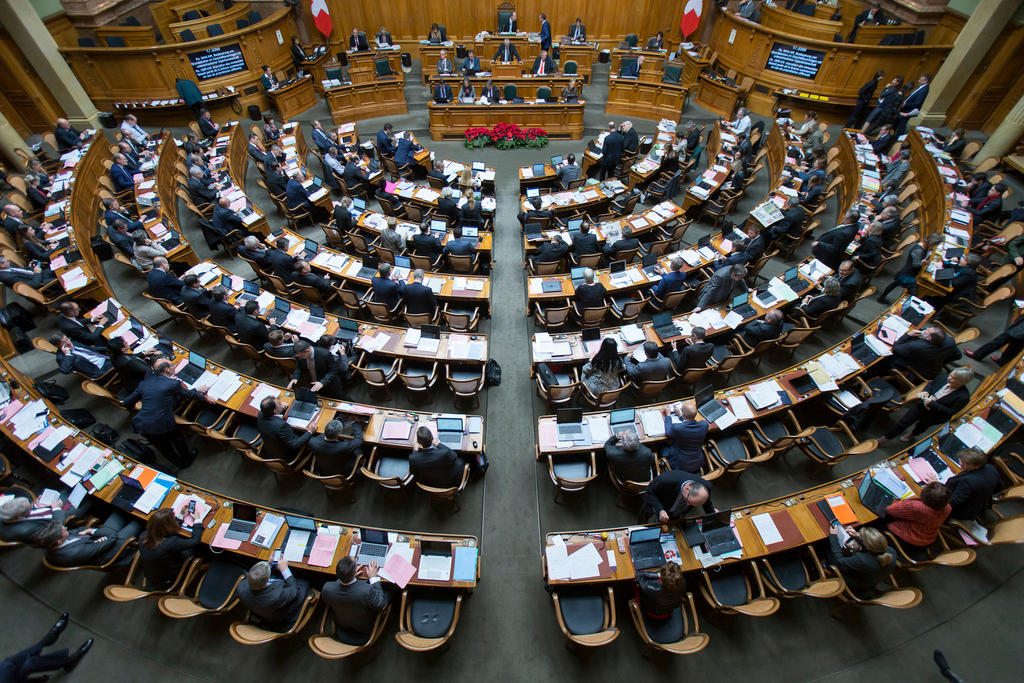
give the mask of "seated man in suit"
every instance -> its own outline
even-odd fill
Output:
[[[111,197],[107,197],[102,200],[102,204],[104,209],[104,219],[108,226],[108,229],[119,219],[125,222],[128,231],[131,232],[144,228],[143,223],[135,218],[129,213],[124,208],[116,198]]]
[[[836,276],[840,286],[840,300],[851,302],[858,295],[863,286],[863,279],[860,273],[854,266],[853,262],[849,260],[844,260],[839,265]]]
[[[297,383],[308,386],[310,390],[328,398],[339,399],[344,398],[343,380],[348,378],[349,369],[343,360],[326,349],[313,346],[305,340],[295,341],[293,349],[296,366],[287,387],[291,388]]]
[[[57,566],[70,567],[93,565],[104,565],[116,557],[120,558],[114,566],[125,567],[131,562],[133,555],[129,552],[123,552],[128,542],[137,537],[144,527],[142,521],[115,510],[100,527],[80,528],[71,533],[61,521],[52,520],[37,533],[32,542],[35,546],[45,550],[47,562]]]
[[[453,96],[453,92],[450,86],[442,79],[438,82],[433,91],[433,99],[434,103],[443,104],[451,103]]]
[[[498,48],[492,61],[507,63],[513,61],[521,62],[522,61],[515,46],[511,44],[510,38],[505,38],[503,44]]]
[[[109,173],[115,189],[118,193],[134,189],[134,181],[132,175],[126,167],[127,161],[123,154],[117,154],[114,158],[114,163],[111,165]]]
[[[457,225],[452,228],[452,237],[449,239],[444,248],[444,253],[450,255],[471,255],[476,251],[477,243],[477,239],[469,236],[463,237],[461,226]]]
[[[256,317],[259,311],[259,305],[254,299],[245,303],[242,309],[235,312],[234,323],[237,333],[238,340],[259,350],[268,341],[270,328]]]
[[[237,248],[236,253],[243,258],[254,262],[261,267],[269,266],[268,253],[268,249],[256,236],[250,235],[243,240],[243,244]]]
[[[102,330],[97,325],[102,326],[108,322],[104,316],[98,317],[95,322],[83,317],[79,305],[73,301],[62,301],[59,306],[60,314],[57,320],[57,328],[73,342],[90,347],[102,347],[107,343],[102,334]]]
[[[233,335],[237,333],[237,329],[235,323],[237,308],[227,301],[229,293],[228,289],[220,284],[211,289],[211,301],[209,305],[209,322],[215,325],[225,327]]]
[[[645,482],[651,479],[654,462],[654,456],[648,446],[640,444],[635,431],[623,431],[612,435],[606,442],[604,446],[604,453],[611,471],[621,481]]]
[[[662,275],[657,284],[651,290],[652,299],[658,303],[663,301],[669,294],[681,290],[685,286],[687,275],[683,270],[685,262],[681,257],[677,256],[671,259],[670,264],[670,270]]]
[[[372,561],[366,568],[366,579],[357,579],[357,566],[353,557],[345,556],[336,565],[336,580],[324,584],[320,600],[331,610],[336,630],[353,639],[368,639],[373,630],[378,615],[388,603],[388,597],[382,588],[378,574],[378,564]]]
[[[555,70],[553,62],[549,56],[547,50],[542,49],[539,56],[534,61],[531,71],[532,74],[542,76],[555,74]]]
[[[170,272],[170,265],[166,257],[158,256],[153,259],[153,268],[147,272],[148,291],[153,297],[170,301],[176,305],[181,303],[181,293],[185,283]]]
[[[311,140],[321,152],[321,154],[325,154],[330,147],[335,146],[334,142],[330,139],[327,133],[323,128],[321,123],[317,120],[311,121]]]
[[[906,443],[918,437],[930,427],[944,423],[968,405],[971,393],[966,386],[973,377],[973,371],[967,367],[959,367],[949,374],[948,379],[944,372],[936,375],[926,388],[911,401],[906,411],[896,424],[880,441],[880,445],[885,446],[887,441],[901,435],[911,424],[915,425],[911,433],[900,437],[900,441]]]
[[[558,262],[568,254],[570,247],[564,241],[560,234],[555,233],[548,241],[539,243],[537,249],[537,253],[533,255],[531,260],[535,265],[539,263],[549,263]]]
[[[629,226],[622,227],[621,238],[612,243],[606,241],[603,251],[606,260],[611,261],[621,259],[624,252],[629,252],[640,247],[640,241],[633,236],[632,228]]]
[[[47,505],[34,504],[31,499],[17,495],[0,506],[0,540],[10,543],[31,543],[35,535],[49,523],[56,522],[63,525],[66,520],[66,513],[61,509],[54,509]]]
[[[993,464],[989,463],[987,455],[976,448],[961,449],[957,454],[957,458],[962,464],[961,472],[946,481],[946,485],[951,495],[949,503],[953,507],[949,517],[960,520],[978,520],[992,505],[993,495],[1004,487],[999,472]]]
[[[876,154],[884,154],[894,142],[893,127],[891,124],[883,124],[876,139],[870,142],[870,146]]]
[[[206,138],[211,138],[215,136],[219,129],[219,125],[212,121],[212,113],[205,109],[201,109],[198,121],[201,135]]]
[[[266,160],[266,151],[264,150],[262,141],[260,137],[257,133],[251,133],[248,139],[247,151],[252,160],[263,164]]]
[[[800,236],[807,213],[806,209],[802,206],[798,197],[790,197],[784,206],[783,217],[770,227],[769,233],[772,240],[778,239],[784,236],[790,239],[795,239]]]
[[[293,283],[303,286],[311,287],[317,290],[321,297],[326,298],[332,294],[334,289],[328,276],[324,275],[320,275],[312,273],[310,264],[306,260],[299,259],[294,262],[294,267],[295,271],[292,279]]]
[[[586,30],[585,26],[582,22],[581,18],[577,17],[575,22],[571,25],[567,34],[571,43],[581,43],[586,42]]]
[[[356,192],[364,192],[370,189],[368,174],[362,170],[358,163],[359,159],[358,155],[353,153],[349,153],[345,155],[345,164],[340,175],[347,188],[356,188]]]
[[[704,514],[713,514],[716,510],[710,498],[711,484],[697,475],[680,470],[673,469],[658,476],[652,480],[645,493],[641,510],[641,515],[644,520],[656,515],[657,521],[664,524],[673,521],[680,521],[694,508],[701,508]]]
[[[499,26],[499,32],[504,33],[517,33],[518,29],[517,12],[513,10],[509,15],[508,20]]]
[[[533,197],[528,200],[530,208],[524,212],[520,212],[517,217],[523,227],[527,223],[546,220],[553,218],[553,213],[547,209],[542,209],[542,203],[540,197]]]
[[[597,237],[591,230],[592,225],[589,218],[584,218],[580,226],[579,230],[572,235],[572,252],[576,257],[600,253]]]
[[[474,50],[471,49],[467,51],[467,55],[462,64],[462,73],[467,76],[473,76],[481,70],[479,58],[475,54]]]
[[[393,310],[399,302],[405,286],[404,281],[391,279],[391,264],[383,262],[378,265],[378,274],[373,277],[371,281],[371,287],[373,291],[373,300],[377,302],[385,304],[388,308]]]
[[[360,31],[356,28],[353,28],[350,36],[349,37],[349,50],[356,51],[367,51],[369,48],[365,35],[361,35]]]
[[[778,309],[772,309],[765,314],[764,319],[751,321],[741,326],[738,332],[745,343],[752,348],[762,341],[777,338],[783,331],[783,312]]]
[[[266,182],[269,193],[275,197],[280,198],[286,196],[288,178],[285,174],[281,163],[276,161],[266,170]]]
[[[275,276],[281,278],[285,283],[290,283],[294,274],[294,265],[295,259],[287,253],[288,241],[285,237],[280,237],[275,241],[273,249],[267,250],[267,265],[271,273]]]
[[[285,202],[288,209],[293,210],[299,210],[304,209],[308,211],[315,221],[321,218],[326,219],[325,210],[313,203],[310,197],[310,193],[303,184],[306,180],[306,174],[301,170],[295,170],[289,179],[286,186],[286,198]]]
[[[566,157],[562,164],[559,165],[556,170],[558,174],[560,184],[563,189],[567,189],[570,183],[580,178],[581,174],[580,166],[575,163],[576,159],[575,155],[570,153]]]
[[[203,179],[203,170],[197,166],[192,166],[189,171],[190,176],[187,182],[187,187],[191,200],[198,208],[215,202],[217,198],[217,192],[206,185]]]
[[[308,583],[293,576],[290,571],[288,561],[283,556],[276,561],[276,568],[282,578],[271,578],[272,572],[271,564],[264,561],[257,562],[247,573],[246,579],[237,586],[237,595],[240,601],[250,612],[255,621],[263,628],[276,631],[287,631],[296,620],[309,591]]]
[[[437,73],[441,75],[451,75],[454,71],[454,62],[447,55],[447,51],[443,48],[440,52],[440,56],[436,64]]]
[[[72,149],[81,148],[85,138],[85,134],[72,127],[69,121],[64,118],[58,118],[57,125],[54,133],[57,141],[57,147],[59,152],[66,152]]]
[[[345,170],[345,166],[342,161],[343,158],[339,156],[339,151],[337,147],[331,147],[326,154],[322,157],[325,182],[336,192],[340,192],[342,188],[338,179],[344,177]]]
[[[739,265],[732,265],[717,269],[701,290],[694,312],[730,301],[736,294],[748,290],[745,280],[747,273],[747,267]]]
[[[382,129],[377,132],[376,137],[376,145],[378,150],[383,154],[389,156],[393,156],[395,149],[392,137],[393,126],[390,122],[386,122]]]
[[[677,341],[675,350],[672,356],[674,366],[680,372],[690,368],[702,368],[707,366],[707,362],[713,355],[714,347],[712,343],[705,341],[706,331],[704,327],[697,326],[692,328],[690,337]]]
[[[406,314],[428,314],[433,316],[437,310],[438,306],[434,293],[431,289],[423,284],[425,274],[423,270],[417,268],[413,273],[413,282],[405,286],[402,295],[405,305]]]
[[[811,242],[812,255],[828,267],[835,270],[844,259],[847,247],[855,239],[860,228],[860,215],[858,209],[851,209],[846,212],[843,222],[827,232],[817,239]]]
[[[426,219],[420,226],[420,230],[418,234],[414,235],[412,239],[412,250],[415,255],[429,257],[433,263],[437,263],[444,250],[444,247],[439,239],[430,233],[430,223]]]
[[[124,254],[130,257],[134,254],[134,239],[128,228],[128,224],[123,219],[115,219],[112,223],[108,223],[107,232],[107,237],[111,244]]]
[[[118,145],[118,149],[121,155],[125,156],[124,168],[131,174],[141,173],[141,169],[142,163],[150,158],[151,154],[147,151],[137,152],[130,142],[126,140],[122,140]]]
[[[220,197],[214,210],[211,222],[214,232],[221,237],[226,237],[234,231],[247,232],[242,216],[231,209],[231,201],[226,197]]]
[[[197,319],[205,318],[209,313],[209,308],[212,298],[210,291],[203,288],[197,275],[190,273],[185,275],[182,279],[184,287],[181,291],[181,297],[185,310]]]
[[[357,421],[352,423],[352,438],[344,438],[344,425],[339,419],[333,419],[325,426],[323,434],[319,434],[312,437],[309,442],[309,447],[315,458],[317,472],[322,475],[350,475],[357,460],[362,455],[363,439],[363,429]]]
[[[487,103],[493,104],[502,99],[502,94],[498,87],[494,85],[492,79],[488,78],[484,86],[481,91],[481,98],[485,98]]]
[[[38,289],[56,277],[50,270],[37,265],[30,269],[14,266],[5,255],[0,254],[0,283],[13,288],[14,283],[21,282]]]
[[[930,380],[939,375],[946,363],[958,360],[963,357],[953,338],[947,335],[944,329],[936,325],[930,325],[922,329],[911,329],[898,339],[892,347],[892,352],[888,366],[898,370],[912,369],[923,378]],[[889,367],[883,367],[883,373]]]
[[[291,359],[294,355],[294,343],[298,338],[291,333],[287,333],[278,328],[270,330],[268,336],[268,340],[263,346],[264,352],[269,356],[275,359],[280,359],[284,358]]]
[[[260,78],[260,83],[266,93],[267,92],[271,91],[280,86],[269,65],[262,65],[262,74]]]
[[[639,55],[636,59],[629,62],[625,65],[620,74],[622,77],[633,78],[638,78],[641,71],[644,59],[644,55]]]
[[[975,223],[979,224],[983,222],[997,219],[1002,212],[1002,194],[1007,191],[1007,186],[1001,182],[995,184],[990,187],[987,194],[977,202],[972,202],[969,210],[973,215]]]
[[[669,358],[661,355],[657,343],[649,341],[643,343],[644,352],[646,359],[637,363],[632,354],[628,354],[623,360],[623,366],[633,384],[637,386],[646,381],[659,381],[670,377],[673,373],[672,364]]]
[[[881,186],[889,185],[898,186],[904,177],[910,171],[910,153],[909,149],[905,149],[900,152],[898,159],[886,165],[885,170],[886,174],[882,177]]]
[[[585,268],[583,274],[584,283],[576,287],[573,298],[579,309],[603,307],[606,303],[605,301],[606,289],[603,284],[596,280],[594,271],[590,268]]]
[[[452,449],[436,440],[429,428],[420,425],[417,429],[413,450],[409,457],[409,471],[418,481],[428,486],[446,488],[457,486],[461,480],[465,463]]]
[[[258,430],[262,438],[263,447],[261,453],[263,457],[271,459],[291,459],[307,443],[316,431],[315,424],[309,424],[303,432],[298,433],[288,424],[283,416],[288,407],[277,397],[268,396],[261,401],[258,419]]]

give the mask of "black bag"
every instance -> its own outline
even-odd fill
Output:
[[[95,438],[109,446],[114,446],[119,438],[119,432],[105,423],[98,423],[92,428],[92,433]]]
[[[97,423],[96,419],[90,411],[83,409],[66,409],[61,412],[62,417],[76,427],[83,430],[88,428]]]
[[[101,261],[107,261],[113,258],[112,246],[98,235],[93,235],[90,239],[90,246],[95,256]]]
[[[556,375],[550,368],[547,363],[542,362],[537,365],[536,371],[541,383],[545,387],[549,387],[554,385],[558,385],[558,381]]]
[[[494,358],[487,361],[485,369],[485,386],[491,387],[500,385],[502,372],[501,367]]]
[[[156,453],[152,448],[142,441],[137,439],[126,439],[120,446],[120,450],[129,457],[139,462],[149,465],[156,465]]]
[[[54,381],[50,380],[35,380],[34,387],[39,394],[44,398],[56,404],[62,404],[70,398],[68,391]]]
[[[470,476],[474,481],[483,477],[489,467],[489,462],[485,453],[482,452],[470,458],[468,462],[470,469]]]
[[[9,330],[20,329],[26,332],[35,329],[36,325],[31,314],[18,302],[10,302],[0,310],[0,326]]]

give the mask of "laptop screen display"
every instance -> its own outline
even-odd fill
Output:
[[[205,369],[206,361],[205,357],[193,351],[189,351],[189,363]]]

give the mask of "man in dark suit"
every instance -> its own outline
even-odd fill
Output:
[[[442,79],[438,82],[433,91],[433,103],[444,104],[451,102],[453,95],[451,87]]]
[[[884,124],[881,128],[877,138],[869,144],[876,154],[884,154],[894,142],[893,127],[889,124]]]
[[[416,164],[415,153],[421,150],[421,147],[413,143],[408,132],[404,132],[397,138],[396,148],[394,158],[396,164],[400,167],[410,164]],[[448,90],[450,94],[450,88]]]
[[[747,237],[746,241],[738,241],[735,245],[732,253],[725,257],[720,259],[716,265],[720,267],[726,265],[748,265],[758,260],[764,252],[765,240],[757,225],[749,221],[746,230]]]
[[[860,273],[855,267],[851,260],[844,260],[839,265],[836,276],[840,286],[840,292],[839,296],[842,301],[852,302],[855,297],[859,294],[863,286],[863,279]]]
[[[356,562],[350,557],[345,556],[336,565],[337,580],[324,584],[320,600],[331,610],[335,627],[340,633],[350,637],[368,638],[372,631],[378,615],[388,603],[388,598],[381,585],[376,562],[371,562],[366,568],[367,579],[358,579]]]
[[[692,328],[690,337],[676,342],[676,347],[672,358],[675,367],[680,373],[689,368],[701,368],[706,367],[708,359],[712,357],[715,346],[709,342],[705,341],[706,329],[698,326]]]
[[[347,377],[348,369],[340,358],[326,349],[313,346],[303,339],[295,342],[293,350],[296,366],[287,387],[291,388],[297,383],[308,386],[310,390],[328,398],[339,399],[345,398],[342,380]]]
[[[748,346],[753,347],[762,341],[777,338],[783,331],[783,312],[778,309],[772,309],[766,313],[763,320],[754,320],[742,325],[738,332],[743,340]]]
[[[520,212],[517,217],[523,227],[527,223],[553,218],[553,213],[549,210],[545,209],[541,209],[542,203],[539,197],[533,197],[529,199],[530,209],[525,212]]]
[[[348,188],[356,188],[360,191],[366,191],[370,189],[369,178],[367,174],[362,170],[358,164],[358,155],[354,154],[347,154],[342,176],[343,181]]]
[[[144,151],[140,153],[133,147],[133,143],[129,139],[124,139],[118,143],[119,154],[124,157],[124,161],[123,165],[130,175],[133,175],[141,172],[141,164],[149,158],[149,153]]]
[[[211,301],[209,305],[209,322],[215,325],[225,327],[233,335],[237,333],[235,325],[235,320],[237,309],[234,305],[230,304],[227,300],[229,292],[225,286],[217,285],[211,289]]]
[[[416,269],[413,274],[413,282],[405,286],[402,295],[405,305],[406,314],[419,314],[426,313],[432,316],[437,310],[438,305],[433,291],[423,284],[424,272],[420,269]]]
[[[991,507],[993,495],[1002,488],[1002,482],[998,471],[992,464],[987,462],[987,456],[978,449],[972,448],[960,450],[957,454],[957,458],[962,464],[962,471],[948,480],[945,484],[951,493],[950,504],[952,509],[949,517],[962,520],[976,520]]]
[[[654,455],[646,445],[640,444],[635,431],[623,431],[612,435],[606,442],[604,448],[605,455],[610,469],[618,479],[622,481],[645,482],[651,479],[654,461]]]
[[[621,234],[621,238],[613,242],[606,242],[603,251],[605,258],[610,261],[619,259],[624,252],[629,252],[640,247],[639,239],[633,237],[632,228],[628,225],[622,228]]]
[[[107,233],[107,237],[111,244],[117,248],[126,255],[130,257],[134,254],[134,239],[129,231],[127,223],[121,219],[115,219],[112,223],[108,222]]]
[[[550,50],[552,41],[552,36],[550,24],[547,19],[546,14],[541,13],[539,18],[541,23],[539,35],[540,43],[540,47],[542,51]]]
[[[571,251],[577,257],[586,255],[599,253],[600,249],[598,245],[597,237],[591,230],[591,224],[589,219],[584,219],[580,226],[579,230],[572,235],[572,246]]]
[[[844,127],[847,128],[859,129],[863,123],[870,101],[873,96],[879,82],[880,78],[884,75],[884,71],[877,71],[872,78],[859,89],[858,96],[854,111],[851,114]]]
[[[641,72],[644,57],[641,55],[634,60],[626,61],[621,70],[620,76],[627,78],[638,78]]]
[[[170,462],[179,468],[188,467],[194,460],[197,453],[195,449],[190,450],[174,419],[174,410],[183,400],[204,400],[213,402],[204,392],[209,388],[189,389],[174,374],[176,369],[169,359],[158,359],[152,364],[153,373],[146,377],[122,403],[127,407],[132,407],[141,400],[141,407],[131,419],[132,429],[143,436]]]
[[[57,141],[58,152],[65,152],[82,146],[84,134],[73,128],[68,120],[63,118],[58,118],[55,133],[55,137]]]
[[[623,361],[624,368],[631,381],[637,386],[646,381],[658,381],[663,380],[671,376],[673,372],[670,359],[660,354],[658,343],[647,341],[643,345],[645,360],[637,363],[632,354],[627,355]]]
[[[257,237],[250,235],[245,238],[242,245],[237,248],[236,253],[243,258],[254,262],[261,267],[265,267],[269,265],[268,249]]]
[[[935,325],[930,325],[923,330],[911,329],[892,345],[891,367],[898,370],[912,368],[924,378],[930,380],[939,375],[946,363],[960,359],[962,355],[953,338],[947,335],[943,328]]]
[[[181,303],[181,293],[185,283],[170,272],[170,264],[164,256],[158,256],[153,259],[154,267],[146,273],[149,293],[155,298],[168,300],[177,305]]]
[[[682,520],[691,509],[701,507],[706,515],[716,512],[710,497],[711,484],[697,475],[680,470],[673,469],[654,478],[646,490],[641,511],[646,518],[656,514],[659,523],[667,523],[673,520]]]
[[[322,124],[317,120],[312,121],[311,139],[323,155],[333,146],[335,146],[334,142],[330,139],[322,127]]]
[[[79,343],[75,343],[61,332],[55,332],[49,336],[50,343],[57,347],[56,356],[57,365],[62,373],[67,374],[79,373],[92,378],[97,378],[106,374],[112,367],[110,360],[102,347],[90,347]]]
[[[481,97],[486,99],[488,103],[492,104],[498,102],[502,97],[501,91],[494,85],[492,80],[489,77],[481,91]]]
[[[709,426],[707,422],[696,420],[698,412],[694,402],[688,400],[675,412],[668,406],[663,407],[664,429],[670,443],[664,447],[661,454],[668,462],[673,469],[696,474],[700,472],[704,462],[703,446]],[[677,423],[672,420],[673,413],[683,421]]]
[[[143,229],[143,223],[133,218],[115,198],[107,197],[102,200],[104,211],[104,219],[108,226],[108,235],[109,233],[109,228],[119,219],[125,222],[128,231],[132,232],[136,230]]]
[[[571,43],[578,43],[586,42],[586,30],[585,26],[582,22],[581,18],[577,17],[576,21],[571,25],[567,34]]]
[[[687,275],[683,271],[684,261],[681,257],[677,256],[671,259],[670,264],[670,270],[662,275],[660,280],[651,290],[651,295],[657,302],[661,302],[671,293],[681,290],[685,285]]]
[[[859,213],[855,208],[846,212],[843,223],[830,230],[811,243],[811,249],[813,256],[831,269],[836,269],[845,256],[845,250],[857,235],[860,228]]]
[[[259,135],[253,132],[249,137],[247,149],[249,156],[255,161],[264,164],[266,160],[266,153],[264,149]]]
[[[269,193],[278,198],[286,196],[287,188],[288,178],[283,171],[283,165],[275,161],[266,171],[266,182]]]
[[[33,541],[36,546],[46,550],[46,558],[49,563],[63,567],[73,567],[87,565],[104,565],[120,555],[116,567],[126,566],[132,560],[132,554],[123,552],[129,542],[138,536],[143,528],[142,522],[115,510],[100,527],[77,529],[71,534],[61,521],[52,520],[38,532]]]
[[[269,396],[261,400],[257,426],[263,441],[262,455],[267,458],[278,459],[290,459],[309,441],[315,431],[315,425],[311,424],[306,427],[305,431],[298,433],[287,423],[283,415],[287,409],[286,405],[276,397]],[[289,384],[289,388],[294,384],[294,380]]]
[[[732,265],[717,269],[701,290],[695,311],[699,311],[726,302],[731,301],[735,294],[749,290],[745,281],[747,273],[747,267],[739,265]]]
[[[324,475],[350,475],[358,457],[362,454],[363,438],[363,429],[357,421],[352,423],[353,432],[351,438],[344,438],[344,424],[335,418],[325,426],[323,434],[319,434],[312,437],[309,442],[309,448],[315,457],[317,473]]]
[[[269,356],[275,359],[291,359],[294,355],[294,344],[296,337],[290,333],[286,333],[276,327],[268,335],[268,340],[263,347],[264,352]]]
[[[899,108],[899,117],[897,121],[896,132],[897,137],[901,136],[905,133],[910,118],[918,115],[928,95],[929,91],[931,76],[928,74],[924,74],[919,77],[917,87],[904,99]]]
[[[462,237],[462,227],[457,225],[452,228],[452,235],[444,247],[444,253],[451,255],[470,255],[475,252],[477,245],[477,240],[473,237]]]
[[[438,442],[429,428],[422,426],[417,429],[415,442],[413,450],[409,457],[409,469],[411,474],[415,476],[418,481],[426,485],[441,488],[447,488],[457,486],[461,479],[465,462],[451,449],[447,446]]]
[[[217,198],[217,192],[209,188],[203,180],[203,170],[197,166],[193,166],[190,170],[190,176],[187,182],[187,187],[190,197],[195,204],[200,207],[215,202]]]
[[[911,424],[916,425],[910,434],[901,437],[901,442],[908,442],[917,437],[930,427],[946,422],[954,415],[966,407],[970,399],[970,392],[966,386],[973,376],[973,371],[966,367],[959,367],[949,374],[948,379],[945,373],[938,374],[928,385],[924,391],[920,393],[909,403],[906,411],[893,428],[886,433],[880,444],[884,446],[887,441],[901,435]]]
[[[107,344],[101,330],[91,321],[81,316],[81,309],[75,301],[65,301],[60,304],[60,315],[57,320],[58,330],[68,337],[72,341],[85,346],[100,347]],[[107,322],[105,318],[101,316],[97,321],[101,324]]]
[[[29,543],[33,541],[33,537],[50,522],[64,523],[66,519],[65,511],[47,506],[34,507],[31,499],[21,496],[17,496],[0,506],[0,540],[11,543]]]
[[[183,278],[184,287],[181,291],[181,299],[185,310],[198,319],[205,318],[209,313],[209,308],[212,298],[210,292],[202,287],[200,282],[198,276],[193,273],[188,273]]]
[[[304,260],[300,259],[295,262],[295,273],[293,277],[293,282],[298,285],[315,288],[322,298],[327,298],[333,293],[334,289],[328,277],[312,273],[310,264]]]
[[[779,220],[771,226],[769,233],[772,240],[785,236],[791,239],[799,237],[803,228],[803,224],[807,214],[806,209],[802,206],[798,197],[791,197],[787,200],[783,214],[783,218]]]
[[[521,59],[515,46],[511,44],[509,39],[505,37],[503,44],[498,48],[492,61],[505,62],[509,62],[513,61],[521,62]]]
[[[420,230],[418,234],[414,235],[412,239],[412,250],[414,254],[429,257],[434,264],[439,260],[444,248],[439,239],[430,233],[429,225],[429,221],[424,221],[420,226]]]
[[[555,70],[553,61],[550,58],[546,49],[542,49],[539,56],[535,59],[531,70],[531,74],[545,76],[554,74]]]
[[[371,283],[374,301],[385,304],[390,309],[394,309],[399,302],[404,288],[404,282],[391,279],[391,265],[385,262],[381,262],[378,268],[378,274],[372,278]]]
[[[533,264],[558,262],[568,254],[570,247],[565,243],[560,234],[555,233],[548,241],[539,243],[537,249],[537,253],[532,256]]]
[[[349,40],[349,50],[360,51],[368,51],[369,49],[365,35],[361,35],[359,30],[357,28],[353,28]]]
[[[575,288],[573,298],[579,309],[603,307],[605,304],[606,289],[602,283],[596,281],[595,274],[593,270],[589,268],[584,268],[583,277],[584,282]]]
[[[442,49],[436,65],[437,74],[444,75],[452,74],[454,71],[454,62],[447,55],[447,50]]]
[[[275,241],[273,249],[267,250],[267,265],[272,274],[290,284],[294,271],[294,258],[288,254],[287,250],[288,246],[288,240],[284,237],[280,237]]]
[[[389,156],[393,156],[395,149],[391,135],[393,128],[392,124],[389,122],[384,124],[383,128],[376,133],[376,145],[378,150],[383,154]]]
[[[602,146],[602,156],[600,160],[600,166],[599,179],[604,180],[610,175],[614,175],[618,164],[622,157],[624,146],[624,138],[617,128],[615,128],[605,136]]]
[[[239,231],[246,232],[244,222],[241,216],[230,208],[231,201],[226,197],[220,197],[214,211],[211,223],[215,232],[223,238],[235,231]]]
[[[318,212],[318,208],[310,199],[310,194],[303,184],[307,178],[301,170],[296,170],[289,179],[286,185],[286,205],[288,209],[295,210],[304,208],[314,215]]]
[[[237,338],[243,343],[248,344],[260,350],[268,340],[270,328],[256,317],[259,310],[259,304],[254,300],[246,302],[241,310],[236,310],[234,318],[234,325],[237,331]]]
[[[639,147],[639,137],[631,121],[626,121],[621,124],[621,130],[623,137],[623,149],[625,153],[632,154],[636,153]]]
[[[271,578],[272,571],[270,563],[264,561],[258,562],[248,571],[246,579],[238,585],[237,594],[240,601],[250,612],[260,626],[269,630],[280,631],[287,631],[296,620],[309,591],[308,582],[296,578],[291,574],[287,560],[282,556],[276,563],[276,567],[282,578]]]
[[[132,176],[126,167],[127,161],[123,154],[117,154],[114,159],[114,163],[111,165],[109,173],[115,189],[118,193],[134,189],[134,181]]]
[[[207,110],[202,108],[198,122],[201,135],[206,138],[212,138],[218,133],[219,125],[212,121],[212,114]]]

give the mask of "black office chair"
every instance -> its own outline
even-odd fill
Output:
[[[181,38],[183,42],[191,42],[197,40],[194,34],[190,29],[186,29],[181,32]]]
[[[220,24],[214,24],[207,26],[207,32],[210,37],[222,35],[224,34],[224,30]]]
[[[627,74],[632,68],[636,63],[637,59],[623,59],[621,65],[620,64],[619,76],[623,76]]]
[[[679,84],[681,79],[681,66],[668,64],[665,68],[663,75],[662,82]]]
[[[189,10],[182,15],[182,21],[190,21],[202,18],[198,10]]]
[[[517,89],[515,85],[510,83],[505,85],[503,90],[504,100],[511,102],[516,98],[517,94]]]
[[[123,47],[127,47],[126,42],[124,38],[120,36],[107,36],[105,39],[108,47],[117,48]]]
[[[395,79],[395,74],[392,70],[388,59],[384,58],[385,59],[379,59],[374,61],[375,70],[378,79]]]
[[[441,38],[442,42],[447,42],[448,39],[447,34],[446,25],[439,25],[438,27],[441,34]]]

